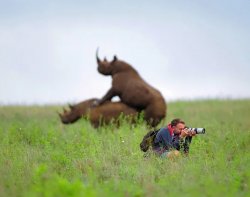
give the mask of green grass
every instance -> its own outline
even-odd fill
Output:
[[[61,110],[61,106],[0,106],[0,196],[102,196],[231,196],[249,196],[250,170],[250,100],[205,100],[203,101],[181,101],[169,103],[167,120],[161,124],[166,125],[171,119],[179,117],[185,120],[189,127],[206,127],[206,134],[197,136],[192,140],[189,157],[181,157],[174,160],[161,159],[151,155],[145,158],[139,148],[139,144],[143,136],[148,130],[142,121],[133,127],[125,122],[119,128],[115,128],[111,125],[103,128],[95,129],[85,119],[71,125],[62,125],[57,116],[56,110]]]

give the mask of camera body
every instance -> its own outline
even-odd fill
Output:
[[[205,128],[199,128],[185,127],[187,128],[189,132],[193,131],[197,134],[205,134]]]

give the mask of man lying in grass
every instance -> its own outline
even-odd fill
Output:
[[[147,152],[150,146],[151,147],[152,147],[153,152],[157,155],[163,158],[172,158],[180,155],[180,151],[187,155],[189,151],[189,147],[192,140],[192,137],[196,135],[197,134],[205,134],[205,128],[189,128],[185,126],[185,122],[182,120],[178,118],[177,118],[171,121],[167,126],[162,128],[158,130],[149,131],[143,138],[142,142],[140,143],[140,147],[143,152]]]
[[[191,142],[192,138],[192,136],[196,136],[196,132],[194,130],[190,130],[189,131],[187,127],[185,127],[185,123],[183,120],[179,119],[173,119],[170,124],[166,127],[160,129],[154,133],[152,134],[154,135],[153,140],[151,143],[152,149],[155,154],[163,158],[168,157],[168,158],[172,158],[179,155],[179,151],[183,151],[187,155],[189,151],[189,146]],[[141,145],[142,147],[142,142]]]

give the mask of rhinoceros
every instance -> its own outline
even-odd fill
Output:
[[[135,121],[137,117],[138,113],[135,109],[130,107],[123,103],[119,102],[115,102],[107,101],[105,102],[101,105],[93,107],[93,101],[94,103],[97,99],[93,98],[81,102],[75,105],[69,105],[69,110],[64,109],[64,112],[59,114],[62,123],[67,124],[73,123],[75,122],[82,117],[87,117],[95,128],[105,124],[109,124],[112,121],[119,124],[117,121],[118,121],[121,114],[122,114],[127,117],[131,121]]]
[[[149,125],[153,127],[157,126],[161,120],[165,118],[166,114],[167,106],[165,101],[161,93],[156,89],[148,84],[139,74],[132,66],[124,61],[118,59],[116,55],[114,57],[112,61],[107,61],[107,59],[101,60],[98,56],[98,48],[96,54],[96,58],[98,66],[98,72],[104,75],[112,76],[112,86],[102,98],[97,101],[95,101],[95,105],[101,105],[105,102],[112,99],[114,96],[118,96],[123,103],[139,111],[144,110],[145,118]]]

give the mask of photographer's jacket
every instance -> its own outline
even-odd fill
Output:
[[[188,153],[189,149],[189,145],[191,142],[192,138],[193,137],[189,136],[184,139],[186,140],[180,139],[179,135],[174,134],[173,129],[172,130],[170,123],[168,126],[160,129],[155,138],[152,147],[155,152],[160,155],[166,151],[168,151],[171,149],[182,150],[186,153]]]

